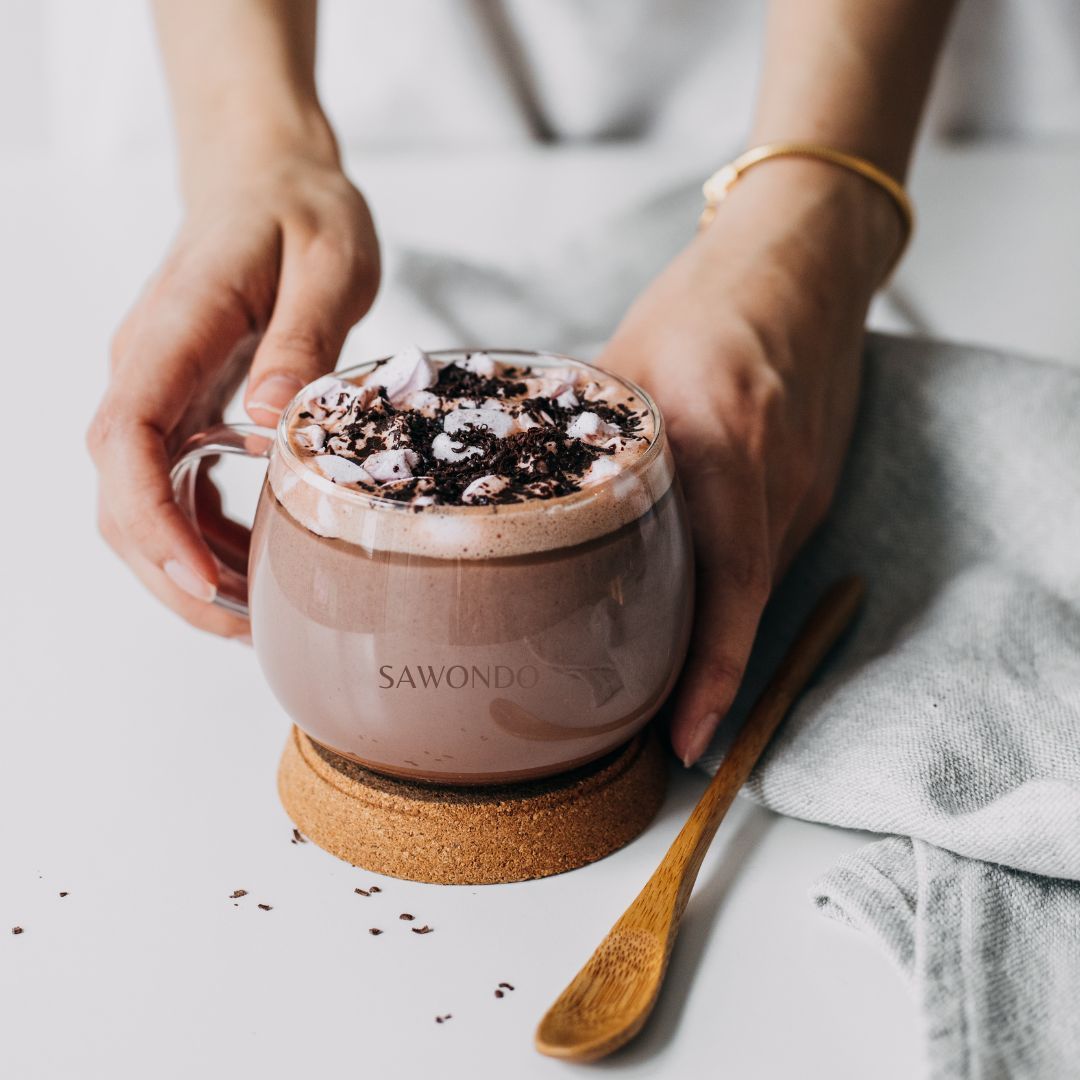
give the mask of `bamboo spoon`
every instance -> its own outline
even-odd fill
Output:
[[[536,1031],[536,1047],[542,1054],[582,1062],[599,1059],[629,1042],[643,1026],[657,1000],[681,918],[705,854],[726,811],[798,695],[853,618],[864,592],[862,580],[851,576],[834,584],[809,616],[798,637],[747,718],[720,767],[656,871],[583,968],[547,1012]]]

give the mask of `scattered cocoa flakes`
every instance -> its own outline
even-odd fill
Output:
[[[370,891],[360,888],[355,888],[353,892],[364,897],[368,897],[371,895]]]
[[[442,1016],[436,1016],[435,1019],[437,1023],[441,1024],[448,1020],[452,1018],[452,1014],[446,1014]]]
[[[403,921],[413,921],[416,917],[412,914],[408,913],[401,913],[398,918]]]
[[[505,997],[504,991],[500,989],[496,989],[494,992],[494,996],[498,999]]]
[[[500,982],[499,987],[513,992],[515,988],[510,984],[506,982]]]
[[[292,838],[291,843],[296,844],[301,844],[307,842],[306,838],[300,833],[298,829],[294,827],[292,830]]]
[[[237,899],[247,895],[247,890],[243,889],[238,889],[230,894],[230,899]]]
[[[374,894],[382,892],[381,888],[376,885],[370,887],[369,893]]]
[[[24,929],[20,926],[16,926],[11,929],[11,933],[14,935],[20,935],[24,933]]]
[[[61,898],[66,897],[70,894],[66,891],[62,891],[58,893]]]
[[[427,934],[433,932],[433,928],[427,925],[417,928],[411,928],[413,933],[422,935]]]
[[[269,911],[273,909],[269,904],[261,903],[257,905],[260,910]]]
[[[369,928],[369,934],[376,936],[380,935],[384,932],[378,928]]]

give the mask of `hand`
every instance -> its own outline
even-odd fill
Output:
[[[333,368],[347,332],[372,304],[378,286],[379,256],[373,224],[365,201],[342,173],[329,131],[320,143],[245,152],[234,145],[201,166],[200,174],[189,182],[189,213],[170,254],[115,335],[108,388],[88,434],[88,444],[100,475],[99,525],[106,540],[156,596],[195,626],[227,636],[247,636],[247,622],[209,603],[217,589],[217,563],[173,500],[169,479],[170,460],[186,437],[220,420],[223,409],[251,367],[244,404],[254,422],[272,426],[285,405],[304,384]],[[206,477],[200,477],[200,513],[220,519],[218,495]]]
[[[690,654],[674,698],[671,735],[677,754],[688,766],[702,754],[736,694],[769,592],[826,513],[841,469],[857,406],[863,324],[871,295],[885,274],[900,242],[899,219],[885,195],[859,178],[822,163],[786,160],[766,163],[745,174],[722,204],[716,217],[633,305],[597,363],[634,379],[652,393],[664,415],[688,505],[696,557],[696,614]]]

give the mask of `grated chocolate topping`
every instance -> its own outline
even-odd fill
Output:
[[[313,386],[293,426],[293,446],[331,481],[421,508],[427,505],[492,505],[566,496],[619,471],[616,459],[638,454],[650,443],[642,422],[648,411],[632,409],[625,401],[607,401],[587,370],[506,365],[480,353],[441,366],[414,347],[378,365],[356,384],[326,379]],[[606,460],[606,470],[595,465]]]

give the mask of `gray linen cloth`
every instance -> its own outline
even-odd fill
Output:
[[[725,742],[828,582],[855,571],[868,579],[868,600],[854,629],[782,728],[748,785],[748,795],[784,815],[891,835],[846,858],[815,885],[812,896],[823,912],[873,935],[910,979],[925,1020],[929,1074],[936,1078],[1061,1078],[1080,1077],[1080,372],[1056,365],[941,343],[871,336],[859,423],[834,511],[781,586],[766,612],[748,676],[731,718],[703,763],[713,772]]]
[[[835,578],[857,571],[869,581],[868,600],[852,633],[785,724],[748,786],[748,795],[784,815],[890,835],[837,865],[811,892],[821,911],[873,935],[908,976],[922,1006],[929,1075],[936,1080],[1080,1077],[1080,529],[1080,369],[939,342],[870,335],[859,423],[833,513],[784,581],[768,609],[740,698],[703,763],[714,771],[728,739],[814,602]],[[657,188],[624,213],[605,217],[601,209],[539,261],[509,245],[491,262],[462,259],[447,251],[402,246],[393,252],[380,323],[393,341],[414,330],[424,343],[516,343],[585,354],[613,328],[629,300],[689,236],[700,200],[696,184]]]

